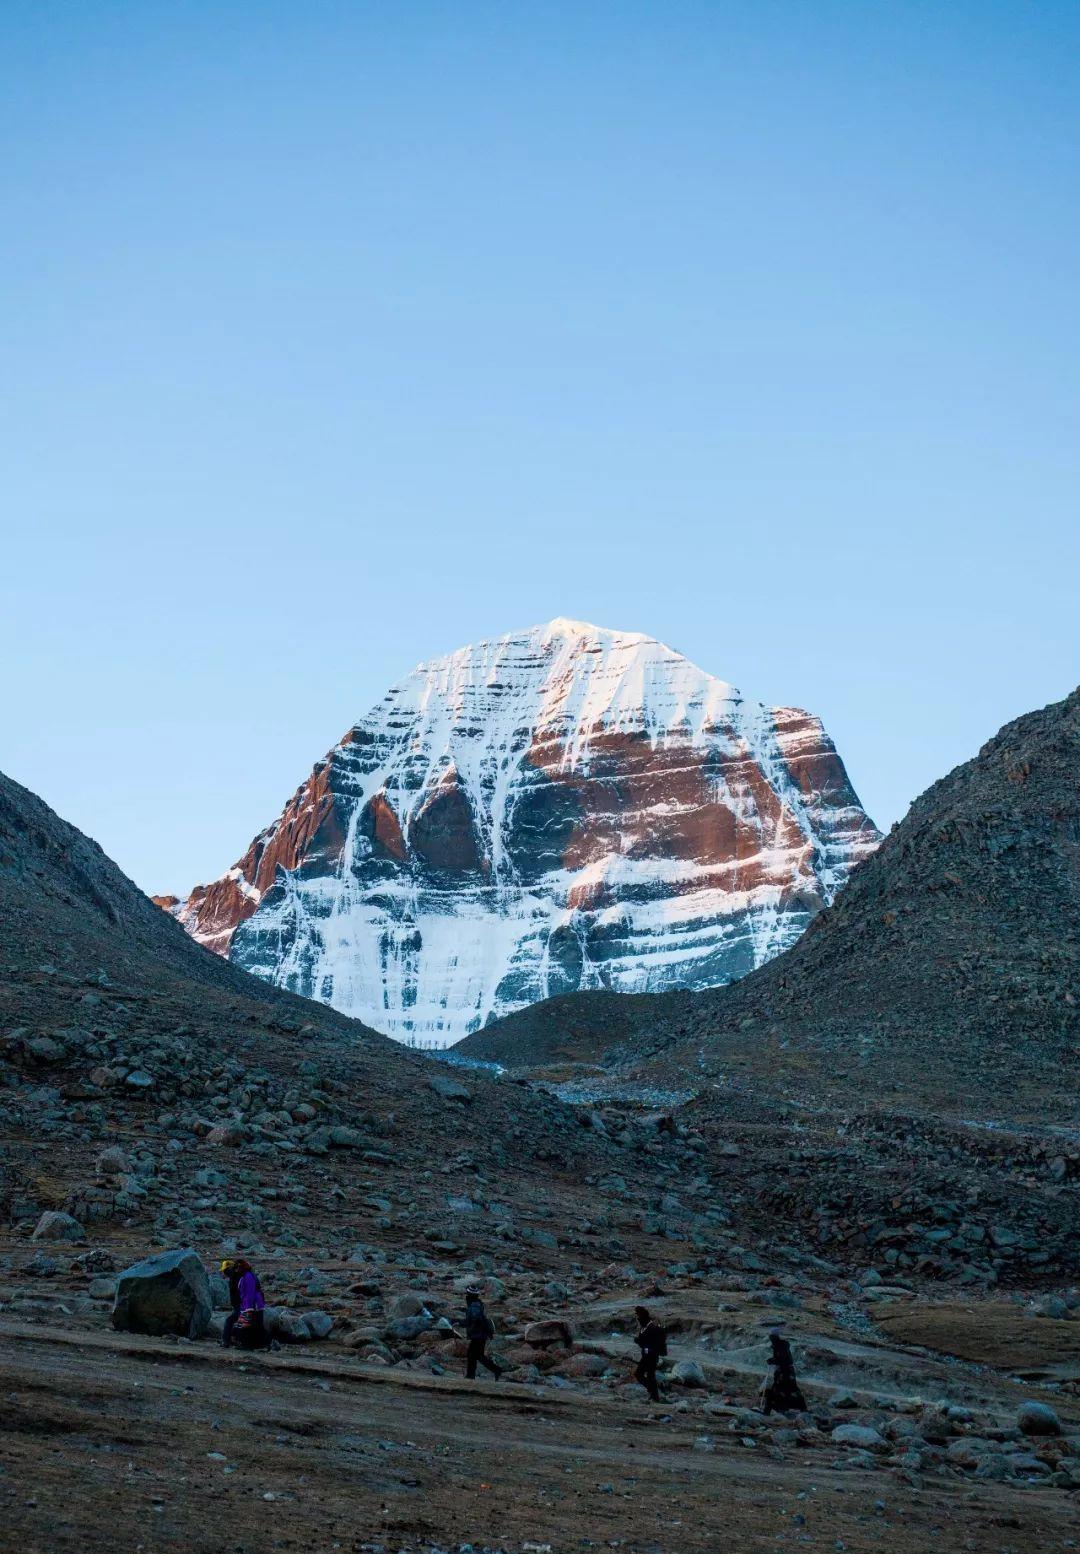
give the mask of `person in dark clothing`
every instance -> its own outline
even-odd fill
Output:
[[[763,1412],[768,1416],[774,1409],[782,1412],[806,1410],[807,1404],[797,1382],[793,1356],[789,1343],[777,1332],[770,1334],[771,1352],[768,1361],[769,1372],[763,1384]]]
[[[653,1402],[661,1401],[656,1375],[659,1360],[667,1352],[665,1331],[659,1322],[652,1318],[647,1308],[636,1306],[635,1315],[638,1325],[635,1341],[641,1351],[641,1355],[634,1372],[635,1378],[645,1389]]]
[[[222,1345],[228,1349],[234,1342],[243,1349],[257,1349],[269,1347],[270,1339],[265,1327],[264,1317],[265,1299],[259,1279],[245,1259],[227,1259],[221,1263],[221,1272],[228,1278],[231,1309],[223,1327]]]
[[[471,1288],[466,1291],[465,1336],[467,1346],[466,1373],[467,1379],[475,1379],[478,1363],[499,1379],[502,1373],[501,1368],[486,1352],[486,1346],[494,1336],[494,1325],[486,1314],[478,1289]]]

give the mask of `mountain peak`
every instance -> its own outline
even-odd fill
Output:
[[[562,617],[556,617],[544,626],[533,628],[529,635],[542,634],[548,637],[557,637],[574,640],[602,639],[641,643],[653,642],[657,640],[641,633],[622,631],[596,625],[588,622]]]
[[[819,721],[806,713],[756,704],[653,638],[558,618],[423,662],[350,730],[232,869],[172,910],[200,941],[276,984],[325,1001],[395,1036],[447,1044],[503,1013],[557,992],[599,985],[632,992],[718,985],[747,972],[791,943],[878,840]]]

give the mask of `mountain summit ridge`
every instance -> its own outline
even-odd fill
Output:
[[[199,941],[273,983],[322,1000],[397,1037],[448,1044],[497,1016],[552,994],[591,986],[637,991],[717,985],[754,968],[790,944],[879,840],[819,719],[798,709],[765,707],[645,633],[617,632],[560,616],[543,625],[487,639],[418,665],[334,746],[232,869],[182,902],[162,901]]]

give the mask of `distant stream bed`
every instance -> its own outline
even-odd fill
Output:
[[[577,1106],[596,1105],[608,1102],[629,1105],[637,1105],[654,1110],[668,1110],[682,1106],[695,1097],[697,1091],[689,1089],[673,1090],[608,1079],[578,1079],[559,1083],[540,1080],[543,1089],[565,1103]],[[499,1078],[508,1071],[498,1063],[457,1055],[451,1048],[424,1054],[430,1059],[456,1068],[478,1070]]]

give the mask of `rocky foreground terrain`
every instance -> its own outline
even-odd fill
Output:
[[[577,1063],[519,1079],[418,1056],[326,1010],[261,985],[191,942],[85,839],[6,779],[0,791],[0,1518],[7,1546],[24,1550],[404,1550],[624,1548],[638,1554],[735,1549],[1036,1551],[1075,1548],[1080,1461],[1080,1291],[1076,1288],[1076,1139],[1020,1120],[995,1129],[890,1103],[888,1094],[814,1108],[765,1085],[632,1080]],[[116,1331],[110,1322],[118,1273],[148,1253],[191,1246],[208,1265],[239,1250],[252,1260],[293,1336],[324,1334],[268,1354],[224,1353],[213,1341]],[[782,1322],[796,1351],[808,1412],[764,1418],[755,1408],[770,1327]],[[467,1283],[479,1282],[496,1325],[503,1381],[466,1383],[457,1325]],[[631,1381],[630,1309],[647,1302],[672,1329],[659,1408]]]

